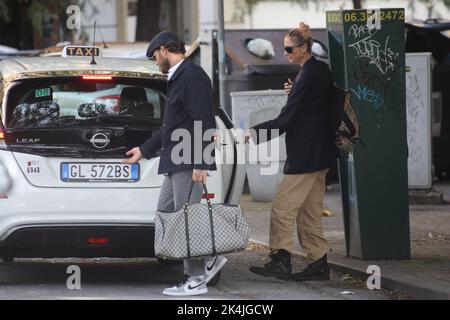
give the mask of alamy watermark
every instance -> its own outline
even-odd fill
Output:
[[[70,5],[66,10],[66,12],[68,16],[66,23],[67,29],[70,30],[80,30],[81,28],[81,9],[79,6],[75,5]]]
[[[67,268],[67,269],[66,273],[70,275],[67,279],[66,283],[68,290],[81,290],[81,268],[76,265],[72,265]]]
[[[372,6],[367,9],[367,26],[368,30],[372,30],[375,29],[380,30],[381,28],[381,12],[379,7],[375,6]]]
[[[195,121],[194,126],[193,135],[188,129],[175,129],[171,134],[171,141],[176,143],[171,150],[171,159],[174,164],[203,164],[210,165],[214,163],[218,165],[226,164],[224,165],[233,164],[244,165],[249,163],[261,165],[261,175],[274,175],[278,173],[280,168],[281,155],[280,148],[279,130],[266,130],[264,129],[252,132],[252,136],[256,138],[260,142],[257,146],[251,138],[249,142],[247,152],[242,152],[242,148],[234,148],[245,143],[244,138],[244,130],[240,129],[226,130],[221,130],[211,129],[203,130],[202,121]]]
[[[371,265],[367,267],[366,273],[371,274],[367,280],[366,284],[368,289],[371,290],[380,290],[381,288],[381,269],[379,266],[375,265]]]

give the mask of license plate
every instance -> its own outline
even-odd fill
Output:
[[[61,163],[61,180],[64,182],[135,182],[139,181],[139,176],[140,172],[139,164],[133,164],[131,165],[115,163]]]

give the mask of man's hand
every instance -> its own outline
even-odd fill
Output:
[[[131,158],[127,159],[126,159],[121,162],[124,164],[134,164],[140,161],[142,158],[143,157],[139,147],[136,147],[126,153],[127,156]]]
[[[200,182],[204,184],[206,184],[206,180],[208,175],[208,171],[206,170],[200,170],[194,169],[193,171],[192,180],[195,182]]]
[[[244,141],[246,144],[250,142],[249,141],[251,137],[251,133],[250,129],[247,129],[244,133]]]
[[[284,87],[285,93],[289,95],[292,89],[293,85],[293,81],[291,79],[287,79],[289,80],[285,83],[284,82]]]

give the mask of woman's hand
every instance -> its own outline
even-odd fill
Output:
[[[251,137],[251,133],[250,129],[247,129],[244,133],[244,140],[245,144],[249,143],[249,141]]]

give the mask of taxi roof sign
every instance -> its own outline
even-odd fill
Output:
[[[96,46],[65,46],[62,52],[62,57],[102,57],[102,52],[100,47]]]

